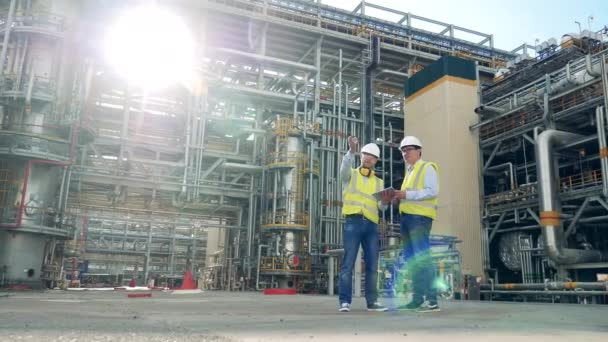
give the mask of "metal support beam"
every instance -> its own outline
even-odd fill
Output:
[[[245,174],[246,173],[242,172],[235,176],[235,177],[231,182],[231,184],[237,184],[238,182]]]
[[[498,150],[502,144],[502,141],[499,141],[496,145],[488,159],[484,165],[483,169],[484,171],[487,170],[487,169],[493,160]]]
[[[443,35],[448,32],[450,31],[450,26],[447,26],[447,27],[442,30],[442,31],[437,34],[439,35]]]
[[[598,197],[597,199],[596,197],[596,201],[603,207],[607,210],[608,210],[608,205],[603,199]]]
[[[540,224],[540,218],[538,216],[531,208],[527,208],[527,211],[534,220],[539,224]]]
[[[537,144],[536,143],[535,140],[528,135],[527,134],[523,134],[523,138],[525,139],[533,145]]]
[[[491,36],[488,36],[488,37],[479,42],[478,45],[482,46],[483,45],[487,42],[491,40]]]
[[[221,158],[220,158],[214,162],[203,174],[201,174],[200,180],[203,180],[213,172],[217,167],[225,162],[225,159]]]
[[[506,215],[506,212],[503,212],[499,218],[499,219],[492,230],[488,239],[488,243],[489,245],[492,241],[504,219]]]
[[[590,201],[595,199],[589,197],[584,199],[584,201],[577,211],[571,222],[568,227],[565,233],[564,239],[566,239],[569,235],[575,231],[575,227],[577,224],[580,217]]]

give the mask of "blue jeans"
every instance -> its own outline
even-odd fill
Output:
[[[401,214],[400,230],[402,245],[402,254],[406,261],[405,267],[408,268],[412,277],[413,287],[413,301],[420,303],[424,300],[424,295],[428,301],[436,301],[437,296],[433,286],[433,281],[435,276],[435,272],[432,263],[430,247],[430,233],[432,225],[432,219],[425,216],[406,214]]]
[[[342,262],[339,280],[339,303],[352,303],[352,275],[360,244],[362,246],[363,252],[363,258],[365,262],[365,295],[368,306],[375,303],[378,297],[377,284],[377,267],[379,252],[379,241],[377,224],[370,221],[363,217],[347,217],[345,221],[343,238],[344,254]]]

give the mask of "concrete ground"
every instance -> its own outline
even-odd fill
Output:
[[[0,341],[203,341],[225,342],[234,341],[445,341],[487,341],[490,336],[498,340],[537,341],[608,341],[608,306],[565,304],[526,304],[520,303],[456,301],[442,303],[442,311],[433,313],[393,312],[365,312],[364,299],[356,298],[351,313],[337,313],[337,297],[300,295],[292,296],[265,296],[259,293],[204,292],[199,294],[176,294],[153,292],[152,298],[127,298],[126,292],[81,292],[49,291],[45,292],[22,292],[0,297]]]

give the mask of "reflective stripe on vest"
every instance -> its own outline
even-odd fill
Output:
[[[399,209],[401,213],[419,215],[429,217],[435,220],[437,213],[438,198],[434,198],[421,201],[414,201],[405,199],[400,201]],[[430,162],[421,162],[415,164],[415,166],[411,173],[407,175],[402,184],[401,190],[405,190],[407,194],[407,190],[420,190],[424,189],[424,179],[427,167],[430,166],[435,168],[438,178],[439,176],[437,164]]]
[[[365,177],[360,174],[357,169],[351,169],[351,175],[349,183],[343,192],[343,202],[342,213],[343,215],[362,214],[369,220],[375,223],[379,223],[378,205],[377,200],[372,194],[383,189],[383,181],[372,174],[370,177]],[[365,182],[365,178],[369,179]]]

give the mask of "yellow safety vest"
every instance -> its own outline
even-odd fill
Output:
[[[348,185],[343,191],[343,202],[342,213],[343,215],[362,214],[369,220],[377,224],[379,221],[378,205],[377,200],[373,195],[375,193],[383,189],[384,183],[382,179],[377,178],[373,172],[369,175],[367,182],[364,181],[364,176],[360,174],[359,169],[351,169],[351,177]]]
[[[436,219],[437,213],[438,197],[421,201],[416,201],[408,200],[406,195],[406,199],[401,199],[399,207],[400,213],[419,215],[428,217],[432,219]],[[432,162],[426,162],[421,160],[415,164],[413,170],[408,174],[406,176],[402,184],[401,189],[406,191],[413,190],[420,190],[424,188],[424,181],[427,167],[430,166],[434,167],[437,173],[438,180],[439,182],[439,173],[437,164]]]

